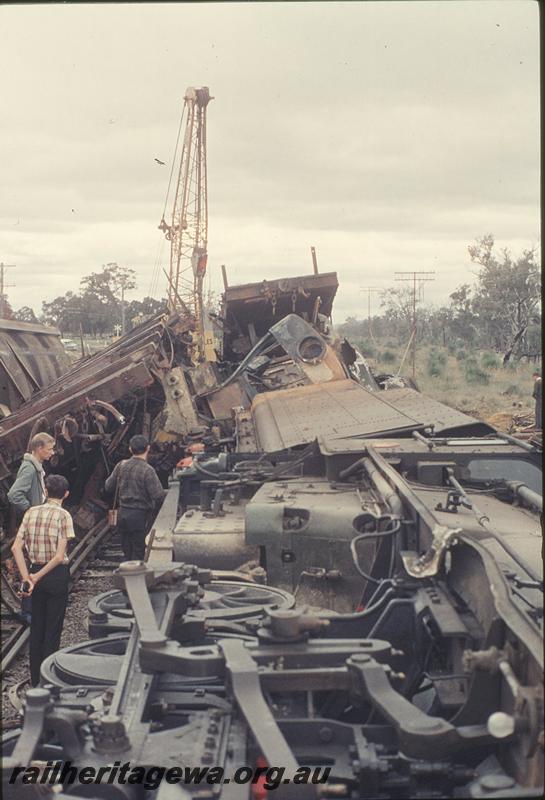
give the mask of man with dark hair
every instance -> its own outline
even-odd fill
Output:
[[[145,436],[135,435],[130,439],[129,446],[131,458],[118,463],[104,484],[107,492],[116,492],[119,500],[118,523],[117,527],[120,534],[123,552],[126,560],[144,560],[145,550],[145,539],[155,516],[166,494],[154,469],[147,462],[149,443]]]
[[[66,551],[68,539],[74,537],[72,518],[62,505],[69,493],[69,484],[65,477],[60,475],[49,475],[45,480],[47,503],[30,508],[26,513],[11,549],[23,581],[23,595],[34,597],[30,629],[30,660],[31,682],[33,687],[39,684],[41,665],[44,659],[59,648],[68,595],[69,572]],[[22,548],[27,550],[30,560],[30,569],[26,563]]]
[[[141,456],[149,450],[149,445],[148,441],[145,436],[141,435],[135,435],[130,439],[129,446],[130,450],[132,454],[137,456]]]
[[[534,386],[532,395],[535,400],[535,425],[536,429],[542,429],[542,379],[540,373],[536,371],[533,374]]]

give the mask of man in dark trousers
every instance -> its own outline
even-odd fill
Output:
[[[542,379],[539,372],[533,372],[534,386],[532,395],[535,400],[535,425],[536,429],[542,429]]]
[[[130,439],[129,446],[131,458],[118,463],[105,483],[105,490],[110,493],[116,491],[119,499],[118,521],[117,528],[121,536],[122,549],[126,560],[144,560],[145,550],[145,539],[151,527],[154,518],[167,493],[163,488],[155,470],[146,462],[150,447],[147,439],[142,435],[135,435]]]
[[[59,648],[68,595],[69,572],[66,554],[67,541],[74,536],[72,517],[61,505],[68,496],[68,481],[62,475],[50,475],[45,479],[46,503],[32,507],[26,512],[11,549],[23,581],[26,586],[24,594],[33,598],[33,606],[30,630],[30,663],[31,681],[33,688],[39,684],[41,663]],[[31,562],[28,569],[23,552],[25,547]]]

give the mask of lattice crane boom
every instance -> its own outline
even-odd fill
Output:
[[[196,88],[189,87],[185,92],[184,101],[185,128],[172,214],[172,220],[170,226],[163,217],[159,226],[171,244],[168,296],[168,306],[170,310],[193,314],[195,318],[196,338],[199,356],[204,356],[203,285],[207,264],[208,213],[206,135],[206,113],[208,104],[211,98],[208,87]]]

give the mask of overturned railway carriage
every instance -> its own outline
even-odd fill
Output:
[[[7,416],[31,398],[34,393],[47,386],[70,368],[70,360],[63,347],[60,331],[52,327],[13,320],[0,319],[0,418]]]
[[[337,279],[333,274],[227,289],[221,316],[225,361],[193,363],[189,323],[156,321],[145,328],[156,348],[138,361],[130,341],[119,343],[133,369],[144,366],[149,376],[124,394],[101,396],[101,386],[112,386],[113,376],[86,388],[60,411],[73,417],[80,433],[86,417],[88,457],[93,466],[94,493],[84,494],[80,507],[99,513],[98,477],[121,456],[128,432],[145,421],[169,467],[185,453],[150,535],[148,564],[129,562],[117,569],[112,590],[94,599],[89,608],[89,640],[57,652],[42,665],[43,688],[28,693],[22,731],[4,737],[4,776],[9,796],[26,799],[32,787],[23,782],[24,766],[54,762],[95,770],[116,764],[144,770],[131,782],[62,783],[64,795],[103,798],[256,798],[268,788],[277,798],[363,798],[540,796],[543,771],[543,592],[541,549],[541,459],[536,447],[499,434],[488,426],[405,387],[380,391],[362,358],[346,343],[336,342],[327,326]],[[155,766],[170,780],[142,781]],[[202,782],[190,784],[187,769],[197,770]],[[60,457],[59,467],[74,457],[68,447]],[[113,365],[106,350],[99,363]],[[96,431],[97,411],[103,428]]]

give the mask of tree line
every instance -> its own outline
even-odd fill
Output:
[[[513,256],[509,249],[496,250],[493,236],[489,233],[468,247],[469,257],[477,269],[474,284],[464,283],[451,294],[447,304],[437,307],[418,303],[416,312],[418,341],[453,348],[483,349],[501,353],[504,363],[526,354],[541,353],[541,274],[537,248],[526,249],[518,256]],[[111,334],[124,315],[126,329],[165,309],[165,301],[148,297],[123,303],[124,294],[137,288],[134,271],[111,262],[81,280],[79,292],[70,291],[49,301],[43,301],[39,318],[28,305],[14,312],[4,297],[5,317],[34,323],[41,322],[59,327],[62,334],[81,334],[96,335]],[[407,343],[411,334],[413,309],[412,290],[407,284],[383,291],[381,301],[382,313],[371,318],[371,336],[368,321],[351,317],[338,327],[339,332],[364,350],[372,346],[373,337],[394,340],[400,345]]]
[[[541,272],[537,248],[524,250],[517,258],[506,248],[496,252],[493,235],[487,234],[468,247],[471,262],[478,267],[474,284],[464,283],[449,296],[449,303],[438,307],[417,304],[416,315],[418,341],[456,349],[466,348],[491,350],[501,355],[504,364],[523,355],[541,354]],[[376,315],[370,321],[349,317],[338,329],[341,334],[361,345],[364,350],[372,346],[373,337],[394,340],[400,345],[407,343],[412,331],[413,309],[412,288],[405,286],[387,289],[382,293],[381,302],[382,314]]]
[[[138,300],[124,301],[124,294],[137,288],[134,270],[120,266],[114,261],[103,266],[101,271],[93,273],[81,279],[79,292],[70,291],[49,301],[43,301],[39,318],[31,307],[25,306],[15,312],[11,312],[12,318],[33,323],[45,323],[59,328],[62,334],[76,335],[81,333],[96,336],[113,333],[116,325],[121,326],[124,319],[126,332],[145,319],[164,310],[166,301],[148,297]]]

